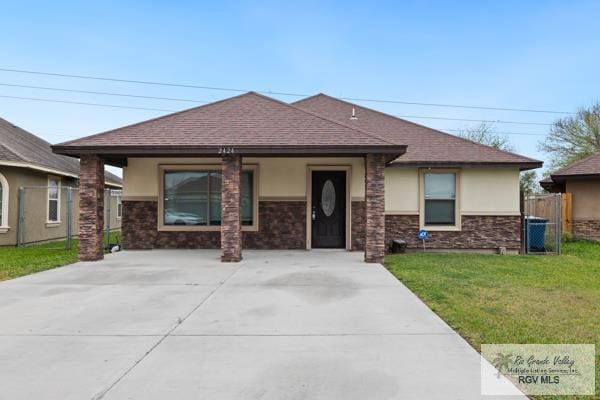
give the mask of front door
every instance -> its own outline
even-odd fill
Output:
[[[312,171],[312,212],[311,216],[312,222],[312,248],[345,248],[346,226],[346,171]]]

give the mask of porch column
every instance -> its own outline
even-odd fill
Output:
[[[104,161],[96,155],[82,155],[80,161],[79,188],[79,259],[82,261],[94,261],[103,259],[103,232],[104,200]]]
[[[367,154],[365,161],[365,187],[366,209],[365,250],[365,262],[372,263],[382,263],[385,255],[385,215],[384,180],[385,158],[383,154]]]
[[[237,262],[241,260],[242,235],[241,228],[241,199],[240,188],[241,182],[242,160],[241,156],[236,156],[232,155],[223,157],[222,162],[222,183],[221,188],[222,192],[221,207],[221,262]]]

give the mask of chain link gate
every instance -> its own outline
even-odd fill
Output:
[[[549,194],[529,194],[524,197],[524,221],[523,225],[524,233],[525,253],[530,254],[560,254],[561,250],[562,226],[561,197],[561,193],[553,193]]]
[[[27,186],[19,188],[18,197],[17,246],[21,247],[26,245],[40,243],[47,243],[47,247],[58,249],[71,249],[79,231],[79,191],[78,187],[62,186]],[[120,231],[121,227],[122,208],[121,203],[121,190],[106,189],[104,195],[104,244],[108,245],[111,232]]]

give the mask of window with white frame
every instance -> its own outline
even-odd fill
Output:
[[[433,227],[455,227],[457,224],[457,198],[456,194],[457,182],[457,174],[454,172],[425,172],[423,175],[423,213],[422,217],[424,226]]]
[[[0,172],[0,229],[8,227],[8,200],[9,190],[8,183],[5,177]]]
[[[122,190],[118,190],[110,189],[109,191],[111,199],[111,205],[113,204],[112,202],[112,198],[116,199],[115,200],[116,208],[117,209],[116,214],[117,212],[116,218],[120,219],[122,216]]]
[[[60,178],[56,177],[48,177],[48,181],[47,194],[48,194],[47,219],[48,222],[55,223],[60,222]]]
[[[117,197],[117,218],[122,218],[122,197],[120,193]]]

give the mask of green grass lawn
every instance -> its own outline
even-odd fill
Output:
[[[391,255],[386,258],[386,267],[401,281],[429,305],[428,306],[456,330],[479,351],[481,343],[596,343],[596,392],[600,391],[600,243],[580,242],[564,243],[562,256],[504,256],[498,255],[417,253],[398,255]],[[544,399],[577,398],[543,396]]]
[[[0,247],[0,281],[14,278],[57,267],[76,262],[78,260],[77,251],[78,241],[74,239],[70,250],[65,250],[65,241],[58,241],[41,244],[30,245],[25,247],[19,248],[12,246]],[[120,232],[113,232],[111,235],[111,243],[120,242]]]

